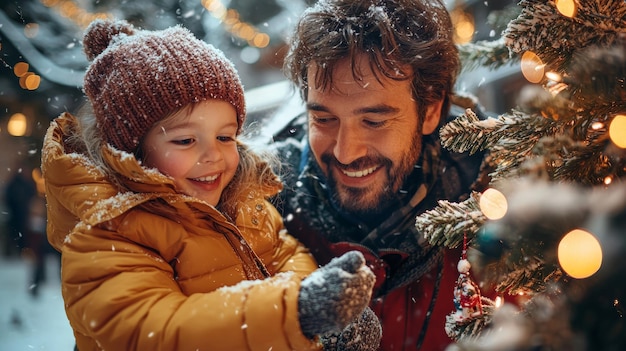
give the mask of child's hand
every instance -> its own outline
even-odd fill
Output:
[[[341,333],[328,334],[324,335],[320,338],[324,351],[373,351],[378,350],[382,335],[382,328],[377,317],[370,308],[366,308],[360,316],[346,327]]]
[[[302,281],[298,303],[300,324],[304,334],[310,337],[317,334],[325,334],[331,332],[339,332],[343,329],[354,319],[362,313],[369,303],[375,279],[373,272],[365,264],[365,259],[359,251],[352,251],[334,259],[325,266],[315,271]]]

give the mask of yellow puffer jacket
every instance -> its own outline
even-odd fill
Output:
[[[298,318],[298,296],[301,279],[318,267],[307,250],[282,230],[281,216],[262,196],[246,199],[234,226],[215,208],[199,200],[175,193],[172,180],[154,170],[145,169],[129,154],[107,149],[105,160],[129,179],[128,185],[132,192],[121,193],[82,153],[70,149],[66,139],[74,133],[77,120],[66,112],[51,123],[44,141],[42,161],[48,205],[48,237],[51,244],[62,253],[62,290],[66,311],[80,351],[99,350],[211,350],[215,351],[256,350],[319,350],[321,345],[301,334]],[[168,203],[177,213],[157,210],[167,206],[153,206],[157,213],[146,210],[146,205]]]

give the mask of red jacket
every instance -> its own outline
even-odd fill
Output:
[[[314,253],[320,264],[324,264],[332,258],[351,250],[358,250],[363,252],[369,266],[376,273],[377,279],[376,286],[370,306],[379,318],[383,329],[383,335],[380,347],[381,351],[410,350],[442,351],[454,341],[445,333],[446,316],[454,312],[453,294],[458,276],[457,264],[461,256],[461,249],[444,249],[434,268],[423,275],[420,279],[405,286],[383,293],[387,272],[392,272],[399,263],[399,254],[386,253],[379,256],[363,246],[352,243],[330,243],[319,236],[305,230],[303,226],[297,225],[298,220],[291,220],[288,226],[289,230],[298,233],[298,238]]]
[[[288,231],[298,239],[312,252],[319,264],[325,264],[333,257],[347,251],[356,249],[361,250],[378,278],[371,306],[382,322],[383,334],[380,350],[386,351],[407,350],[419,350],[432,351],[443,350],[454,341],[447,336],[445,329],[446,316],[456,311],[453,300],[454,288],[459,274],[456,267],[461,255],[461,247],[457,250],[430,246],[415,226],[415,216],[436,206],[438,200],[445,199],[455,201],[468,194],[477,175],[482,155],[453,154],[440,149],[438,141],[430,136],[424,138],[422,157],[411,175],[405,180],[403,189],[398,195],[397,207],[380,211],[378,218],[356,218],[335,206],[324,176],[310,150],[304,130],[307,120],[304,116],[295,119],[274,137],[273,148],[287,167],[280,171],[285,185],[274,203],[283,216]],[[423,198],[416,200],[422,186],[427,189]]]
[[[453,341],[446,335],[445,328],[446,316],[454,311],[453,292],[458,273],[456,267],[461,252],[446,250],[441,264],[422,277],[419,281],[412,283],[405,287],[396,289],[384,296],[374,299],[371,306],[380,319],[384,331],[380,350],[425,350],[432,351],[443,350]]]

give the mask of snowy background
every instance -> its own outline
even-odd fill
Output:
[[[73,351],[74,343],[73,335],[64,311],[59,280],[58,259],[52,255],[47,258],[46,282],[40,286],[38,297],[31,296],[29,282],[33,262],[26,258],[13,257],[0,259],[0,351],[22,351],[35,350],[58,351]]]

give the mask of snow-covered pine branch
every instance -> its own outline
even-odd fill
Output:
[[[503,35],[505,43],[512,52],[519,54],[529,50],[535,52],[545,62],[549,62],[551,70],[563,72],[565,67],[570,61],[572,53],[590,45],[598,45],[609,46],[617,40],[620,34],[626,33],[626,2],[622,0],[581,0],[577,2],[579,6],[575,17],[563,16],[554,5],[552,1],[538,0],[521,0],[518,5],[523,8],[518,18],[510,22]]]
[[[486,41],[488,40],[460,44],[457,46],[459,50],[459,55],[463,64],[463,70],[468,71],[473,70],[479,67],[487,67],[490,69],[496,69],[510,63],[511,56],[509,48],[505,46],[504,39],[500,38],[492,41]]]
[[[463,202],[457,203],[450,202],[446,200],[439,200],[437,207],[427,211],[416,217],[416,227],[432,245],[443,245],[451,248],[458,247],[463,243],[464,234],[467,233],[472,238],[487,219],[480,210],[478,202],[481,194],[474,191],[469,198]]]
[[[442,146],[452,151],[462,153],[467,151],[471,154],[481,150],[487,149],[500,139],[502,135],[496,132],[506,129],[508,125],[512,123],[504,117],[490,118],[481,121],[471,109],[466,109],[464,114],[446,124],[440,131]]]

